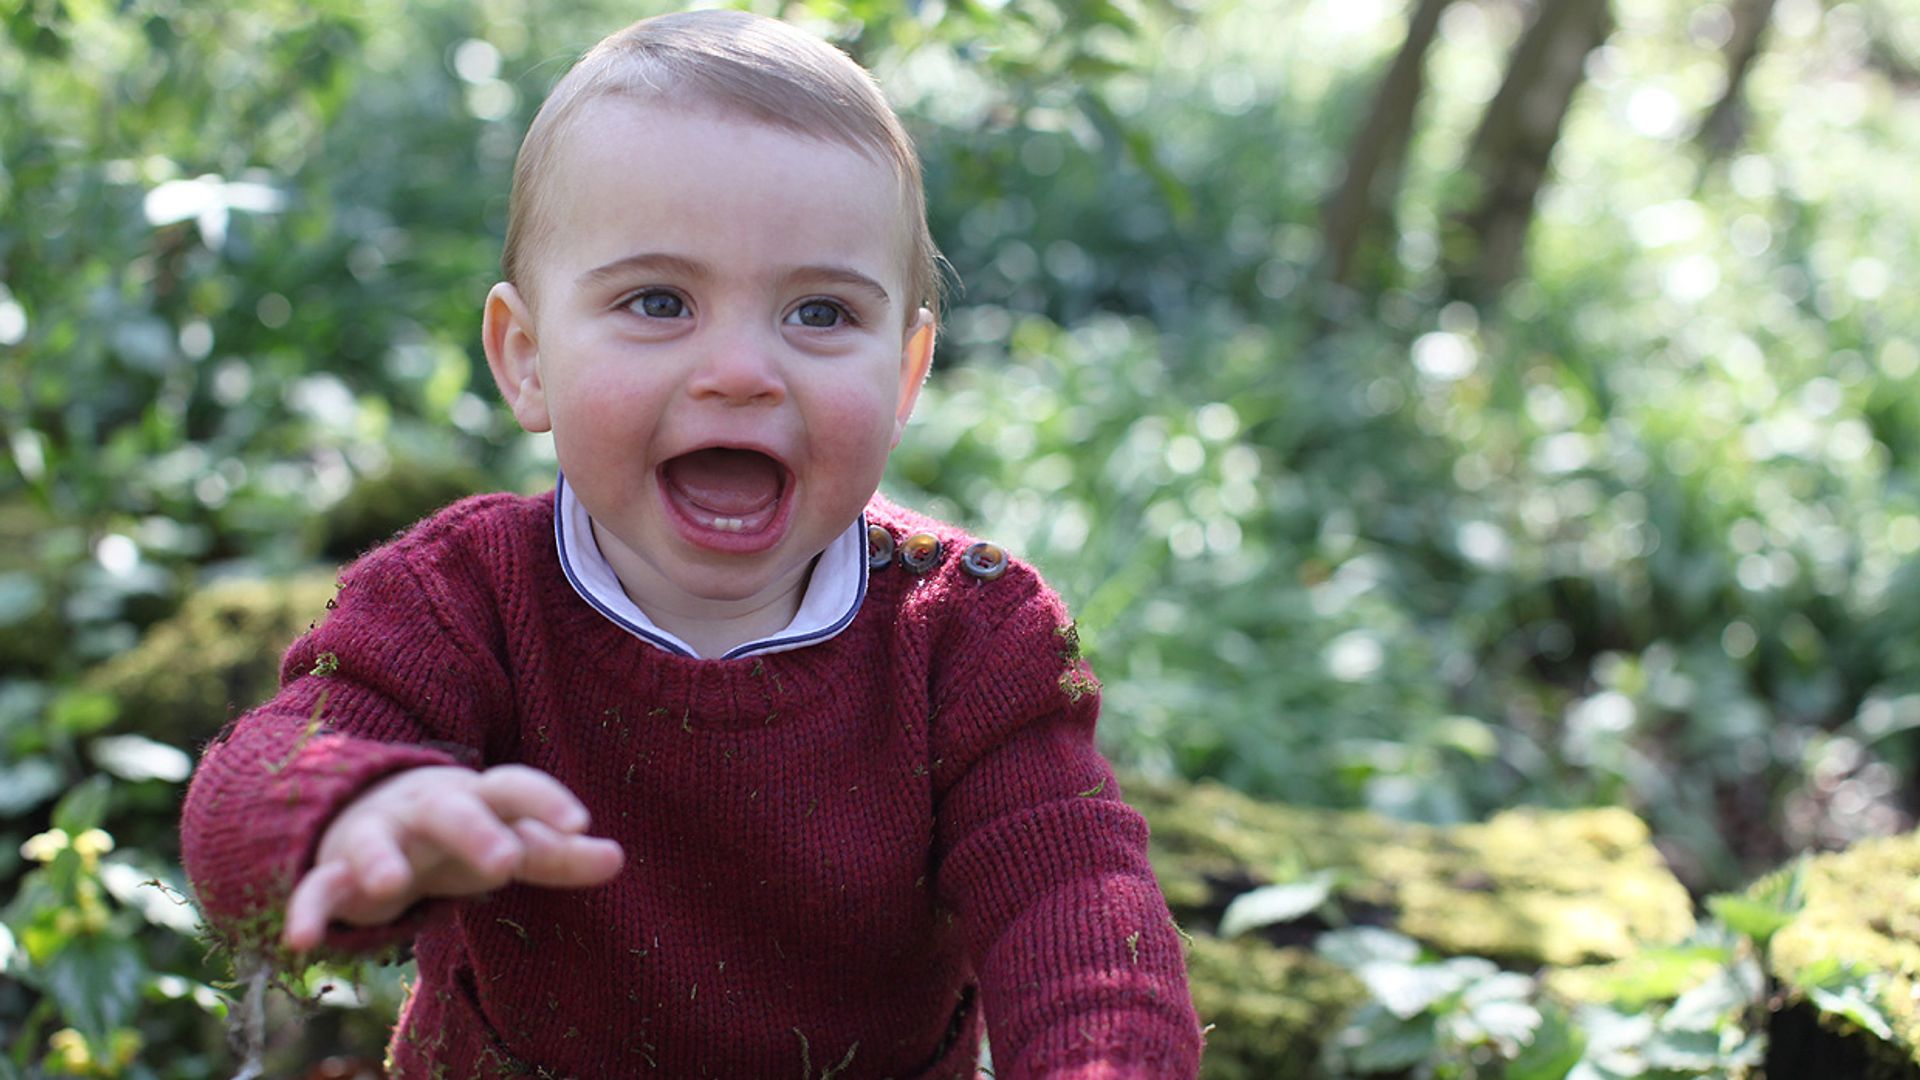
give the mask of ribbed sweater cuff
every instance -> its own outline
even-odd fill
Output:
[[[334,736],[319,736],[282,761],[245,753],[244,748],[230,745],[211,768],[229,773],[224,782],[198,785],[185,809],[186,861],[207,918],[237,947],[273,949],[277,943],[263,939],[276,928],[293,887],[310,867],[319,839],[336,814],[369,786],[394,773],[413,767],[458,764],[448,753],[424,747],[373,742]],[[413,926],[394,926],[329,935],[328,946],[350,951],[372,951],[401,939]]]

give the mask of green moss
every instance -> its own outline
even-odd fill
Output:
[[[1444,954],[1489,956],[1520,967],[1611,960],[1631,954],[1641,943],[1677,941],[1694,927],[1689,896],[1660,860],[1645,826],[1625,810],[1511,811],[1482,824],[1439,827],[1400,822],[1369,814],[1311,809],[1259,802],[1215,784],[1162,788],[1135,783],[1126,792],[1154,826],[1154,862],[1170,902],[1183,918],[1215,912],[1246,883],[1285,880],[1322,868],[1340,873],[1339,899],[1348,907],[1391,913],[1392,925]]]
[[[276,685],[280,657],[287,644],[320,618],[334,593],[334,577],[316,574],[276,581],[240,580],[215,583],[192,595],[175,615],[151,628],[136,648],[95,669],[87,678],[89,688],[108,692],[120,700],[122,717],[136,718],[144,735],[181,745],[191,745],[210,737],[230,716],[270,696]]]
[[[1307,1080],[1319,1076],[1319,1043],[1325,1034],[1336,1029],[1343,1013],[1359,1001],[1363,991],[1353,976],[1304,949],[1278,949],[1251,937],[1226,942],[1209,936],[1195,937],[1187,960],[1196,1010],[1204,1022],[1214,1026],[1208,1034],[1204,1073],[1208,1080]]]
[[[1863,841],[1845,852],[1808,859],[1804,878],[1805,904],[1798,916],[1773,936],[1767,956],[1772,973],[1793,995],[1805,995],[1804,975],[1817,965],[1833,960],[1881,977],[1879,1004],[1893,1031],[1896,1052],[1912,1062],[1920,1045],[1920,920],[1920,832],[1899,837]]]
[[[314,521],[322,554],[343,561],[351,560],[440,508],[463,497],[490,488],[486,474],[471,465],[399,453],[381,475],[361,478],[340,502]]]
[[[1314,954],[1311,943],[1325,925],[1314,919],[1229,941],[1210,935],[1227,901],[1252,886],[1329,869],[1336,874],[1338,905],[1350,920],[1382,923],[1423,940],[1436,954],[1493,956],[1520,970],[1629,957],[1644,944],[1676,942],[1694,928],[1690,899],[1663,864],[1644,825],[1624,810],[1514,811],[1477,825],[1437,827],[1398,822],[1374,814],[1321,810],[1261,802],[1217,784],[1153,784],[1134,779],[1123,786],[1128,799],[1146,815],[1153,830],[1151,857],[1177,921],[1197,932],[1189,956],[1190,980],[1201,1021],[1214,1025],[1203,1070],[1208,1080],[1309,1080],[1320,1075],[1320,1043],[1362,994],[1355,979]]]

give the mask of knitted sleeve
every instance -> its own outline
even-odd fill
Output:
[[[211,929],[236,950],[274,950],[292,887],[310,865],[320,836],[337,811],[375,781],[409,767],[478,762],[482,734],[509,698],[501,665],[476,630],[477,617],[456,618],[457,611],[484,611],[434,559],[434,545],[409,538],[367,555],[346,571],[325,621],[294,644],[283,659],[279,694],[228,726],[206,750],[186,796],[182,819],[183,862]],[[340,951],[365,951],[392,944],[408,935],[419,921],[417,912],[394,927],[334,931],[326,945]]]
[[[1030,571],[1018,565],[999,581],[979,584],[974,595],[994,610],[967,628],[947,676],[936,680],[937,879],[942,903],[956,914],[975,959],[996,1074],[1004,1080],[1104,1080],[1194,1077],[1202,1041],[1186,983],[1181,940],[1146,859],[1147,823],[1120,799],[1113,773],[1094,745],[1099,691],[1061,604]]]

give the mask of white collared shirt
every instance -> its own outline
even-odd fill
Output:
[[[743,643],[718,658],[731,659],[788,651],[825,641],[841,632],[855,617],[867,591],[867,528],[863,513],[828,545],[816,561],[797,612],[785,628],[768,637]],[[655,624],[629,597],[596,542],[591,517],[562,476],[558,477],[555,532],[560,564],[570,584],[587,603],[617,625],[643,641],[673,654],[699,658],[699,654],[688,644]]]

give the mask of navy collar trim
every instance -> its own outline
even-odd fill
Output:
[[[845,532],[835,538],[819,557],[795,618],[775,636],[742,643],[716,659],[734,659],[794,650],[823,642],[841,633],[856,617],[867,593],[866,520],[864,512]],[[655,624],[620,588],[616,575],[592,538],[589,516],[560,474],[557,478],[554,499],[555,540],[561,570],[576,593],[600,614],[630,634],[663,651],[688,658],[701,658],[684,642]],[[828,559],[840,562],[842,590],[846,576],[852,578],[853,595],[836,617],[823,624],[809,625],[809,606],[817,608],[832,600],[828,592],[835,584],[821,581]],[[568,527],[568,519],[576,515],[590,526],[585,540],[576,542]],[[855,574],[845,575],[845,567],[857,567]]]

